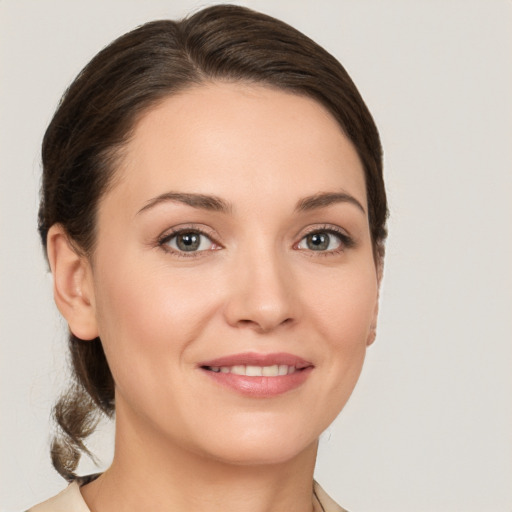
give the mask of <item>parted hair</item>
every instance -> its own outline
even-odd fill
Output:
[[[387,204],[382,171],[382,150],[378,132],[371,115],[357,89],[342,65],[329,53],[302,33],[277,19],[239,6],[217,5],[202,10],[180,21],[162,20],[147,23],[123,35],[99,52],[79,74],[64,94],[44,136],[42,147],[42,180],[38,227],[45,251],[49,227],[57,223],[62,225],[75,249],[89,258],[94,252],[97,207],[99,200],[115,182],[117,163],[138,119],[146,112],[165,98],[189,87],[215,81],[256,83],[307,96],[321,103],[339,123],[341,129],[353,144],[363,164],[368,202],[368,213],[375,258],[382,259],[386,234]],[[58,472],[68,480],[73,480],[81,454],[91,455],[83,442],[93,431],[102,414],[112,418],[115,411],[115,386],[100,339],[82,340],[69,332],[69,347],[73,378],[68,391],[55,404],[54,413],[57,429],[51,447],[52,462]]]

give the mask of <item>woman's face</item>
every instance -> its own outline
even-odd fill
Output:
[[[312,99],[261,86],[222,83],[200,86],[170,97],[142,117],[124,153],[115,186],[106,193],[99,206],[96,249],[92,261],[93,312],[116,385],[117,423],[128,426],[144,439],[160,439],[205,456],[240,464],[287,461],[315,442],[344,406],[359,376],[376,317],[378,284],[368,221],[364,174],[356,152],[331,115]]]

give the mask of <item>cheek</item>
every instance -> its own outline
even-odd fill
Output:
[[[378,295],[378,286],[374,268],[372,263],[357,271],[340,272],[336,279],[326,282],[322,293],[310,294],[309,304],[316,330],[325,343],[324,360],[326,396],[338,413],[348,399],[356,383],[362,368],[366,352],[367,343],[375,317]]]
[[[219,281],[215,276],[205,279],[204,273],[192,268],[181,268],[179,272],[158,258],[156,265],[147,254],[145,259],[134,251],[134,256],[116,254],[114,248],[103,252],[101,262],[95,269],[96,310],[100,337],[119,393],[139,404],[163,398],[162,393],[186,384],[178,379],[179,374],[187,377],[192,366],[192,356],[196,342],[219,308],[219,288],[204,284]]]
[[[98,291],[96,295],[96,306],[100,335],[105,345],[118,345],[121,351],[143,351],[146,356],[151,351],[181,349],[192,339],[207,317],[211,299],[208,293],[201,293],[201,282],[192,275],[170,275],[158,270],[147,272],[137,272],[137,263],[123,265],[109,266],[109,272],[98,272]]]
[[[358,269],[351,268],[343,269],[339,273],[327,275],[323,280],[323,287],[318,281],[315,286],[310,282],[308,287],[310,291],[308,301],[310,309],[319,329],[334,349],[351,351],[361,345],[365,346],[367,336],[375,317],[378,295],[378,286],[374,267],[371,263]]]
[[[190,275],[171,276],[160,268],[147,271],[138,267],[136,257],[131,262],[126,260],[116,265],[109,264],[97,269],[96,276],[97,285],[96,306],[99,332],[107,359],[116,384],[116,394],[129,404],[131,410],[144,411],[147,416],[154,418],[157,410],[161,422],[177,421],[166,415],[178,414],[181,387],[187,388],[187,351],[197,337],[212,310],[211,297],[200,291],[200,283]]]

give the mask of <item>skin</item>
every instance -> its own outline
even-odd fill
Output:
[[[116,383],[116,447],[113,465],[102,477],[81,489],[92,512],[107,510],[295,510],[312,510],[311,486],[318,438],[345,405],[360,374],[367,346],[373,341],[378,303],[379,272],[373,256],[363,168],[355,150],[331,115],[314,100],[258,85],[210,83],[168,98],[141,118],[124,152],[114,185],[100,201],[95,251],[90,259],[73,251],[61,226],[52,227],[49,237],[49,256],[55,278],[55,298],[72,331],[84,340],[100,336]],[[202,361],[243,352],[270,353],[287,351],[315,365],[305,383],[288,392],[271,398],[251,398],[219,385],[197,366]],[[169,233],[176,227],[206,231],[200,250],[183,256]],[[154,200],[169,192],[215,196],[228,206],[225,211],[214,211],[175,200]],[[306,237],[312,229],[324,233],[334,228],[353,242],[349,243],[330,233],[328,250],[311,250]],[[300,200],[323,193],[345,194],[326,205],[297,210]]]

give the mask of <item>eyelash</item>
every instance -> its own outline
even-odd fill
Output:
[[[327,234],[336,236],[340,241],[340,247],[333,250],[323,251],[306,250],[310,256],[329,256],[338,254],[354,247],[355,246],[355,242],[353,238],[336,226],[330,225],[325,225],[320,227],[313,227],[308,230],[294,246],[297,247],[306,237],[316,234]],[[298,250],[304,250],[303,248]]]
[[[203,229],[193,226],[185,226],[166,233],[158,239],[157,244],[161,249],[178,257],[187,258],[191,258],[203,256],[207,253],[220,249],[223,246],[216,241],[212,234]],[[326,226],[312,228],[304,233],[300,239],[293,247],[298,250],[310,253],[310,256],[328,256],[341,253],[355,246],[355,241],[342,230],[332,225],[324,225]],[[191,251],[189,252],[176,250],[168,245],[171,240],[181,234],[194,233],[205,237],[214,245],[218,247],[212,249],[197,251]],[[326,234],[336,236],[340,241],[340,247],[333,250],[323,251],[318,251],[303,249],[298,249],[298,246],[305,238],[315,234]]]
[[[188,258],[192,258],[204,255],[206,253],[217,250],[222,247],[209,232],[200,228],[193,226],[184,226],[166,233],[158,239],[158,246],[163,250],[178,257]],[[182,234],[186,234],[187,233],[192,233],[204,236],[213,244],[219,247],[214,249],[198,251],[191,251],[188,253],[184,251],[180,251],[170,247],[168,244],[172,239]]]

